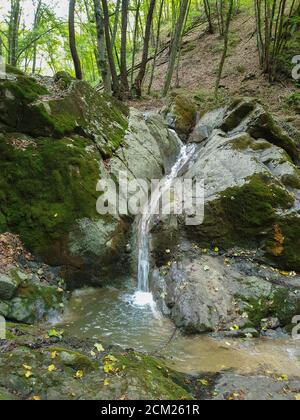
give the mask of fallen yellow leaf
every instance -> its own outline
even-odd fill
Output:
[[[57,351],[53,351],[52,353],[51,351],[51,359],[54,359],[58,356],[58,352]]]
[[[295,396],[295,400],[300,401],[300,394],[296,394]]]
[[[25,376],[28,380],[33,374],[32,372],[28,370],[28,371],[25,372]]]
[[[24,364],[23,363],[23,368],[27,371],[31,371],[32,369],[32,367],[28,365]]]
[[[48,367],[48,371],[51,372],[58,370],[57,369],[55,365],[53,364],[49,366]]]
[[[41,397],[39,396],[34,396],[33,395],[32,400],[36,401],[40,401],[41,399]]]
[[[75,379],[82,379],[84,375],[84,372],[82,370],[78,370],[75,375]]]
[[[98,352],[103,352],[105,350],[103,346],[101,345],[103,344],[98,343],[97,342],[94,346]]]
[[[210,385],[209,384],[209,381],[204,379],[198,381],[201,385],[206,386]]]
[[[104,380],[104,385],[107,386],[109,385],[109,380],[107,379]]]

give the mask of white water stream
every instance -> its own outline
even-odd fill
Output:
[[[150,233],[153,216],[159,214],[160,204],[163,195],[169,192],[175,179],[177,178],[180,172],[193,156],[196,148],[196,144],[184,145],[175,132],[171,132],[176,136],[181,148],[178,158],[168,174],[163,179],[160,185],[152,194],[148,202],[144,207],[138,224],[137,234],[138,258],[138,290],[135,296],[135,304],[145,305],[148,304],[152,306],[154,305],[152,295],[150,292],[149,284],[150,268]]]

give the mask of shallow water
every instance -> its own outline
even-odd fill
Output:
[[[108,343],[147,352],[157,352],[166,359],[167,364],[177,370],[187,373],[215,372],[225,369],[234,369],[242,373],[257,373],[270,372],[278,374],[286,374],[290,376],[300,376],[300,341],[289,339],[272,340],[268,339],[216,339],[206,335],[187,337],[177,332],[173,337],[175,328],[170,320],[159,315],[156,311],[151,300],[144,306],[140,305],[141,301],[133,289],[123,290],[109,287],[102,289],[86,289],[74,292],[68,306],[65,317],[59,325],[66,329],[67,334],[83,338],[91,338],[98,342]],[[149,295],[142,298],[149,299]]]

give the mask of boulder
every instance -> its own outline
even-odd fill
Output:
[[[297,315],[300,309],[300,281],[298,277],[298,286],[288,287],[279,285],[274,281],[270,281],[272,271],[269,268],[269,276],[267,273],[259,274],[259,268],[252,263],[252,273],[247,273],[244,266],[239,266],[235,262],[222,257],[207,255],[195,251],[179,251],[174,258],[175,262],[170,267],[164,266],[155,272],[153,280],[153,288],[155,297],[162,311],[172,319],[176,326],[188,333],[196,333],[228,331],[232,331],[237,337],[248,332],[250,328],[258,331],[265,330],[267,326],[274,329],[291,324],[292,317]]]
[[[169,103],[163,110],[163,113],[170,128],[174,129],[176,131],[183,141],[187,141],[190,134],[195,126],[197,118],[197,109],[194,100],[189,96],[185,94],[176,94],[170,98]]]
[[[177,217],[175,230],[170,224],[170,218],[162,218],[153,230],[153,243],[157,246],[156,255],[160,252],[159,243],[166,244],[162,237],[170,238],[169,231],[175,231],[175,237],[186,235],[200,246],[228,249],[234,246],[258,250],[259,257],[285,270],[300,270],[300,221],[299,217],[300,199],[300,174],[297,165],[299,143],[297,139],[299,134],[290,129],[290,134],[273,119],[261,105],[251,101],[235,103],[228,108],[215,111],[206,115],[200,121],[197,127],[205,127],[210,137],[201,143],[182,178],[204,181],[204,195],[205,207],[203,224],[187,225],[184,217]],[[270,122],[270,127],[266,122]]]
[[[101,193],[95,190],[100,179],[111,179],[118,185],[119,171],[127,171],[130,179],[160,179],[172,163],[178,150],[178,139],[170,133],[162,118],[158,115],[145,115],[135,110],[131,110],[114,99],[98,93],[86,83],[72,79],[68,74],[60,73],[53,78],[32,78],[10,69],[6,79],[0,81],[0,167],[1,175],[0,183],[0,232],[10,231],[19,235],[29,250],[50,265],[65,267],[65,277],[73,288],[87,283],[100,285],[116,274],[125,272],[130,265],[126,248],[132,217],[117,214],[98,214],[96,204]]]
[[[54,317],[62,312],[64,299],[65,298],[64,291],[56,286],[51,286],[48,284],[43,282],[38,278],[31,278],[24,273],[18,270],[12,270],[7,278],[18,287],[14,292],[0,297],[0,314],[8,320],[31,324],[40,321],[45,318],[49,319]]]
[[[9,340],[0,342],[0,399],[9,399],[14,395],[16,399],[29,400],[38,398],[42,400],[121,400],[125,398],[131,400],[193,400],[192,387],[187,384],[185,375],[175,372],[168,368],[162,359],[133,351],[110,346],[103,344],[103,351],[92,356],[91,352],[95,349],[93,340],[86,340],[82,342],[75,337],[58,339],[54,342],[45,332],[29,327],[8,324],[7,333]],[[31,372],[30,378],[25,376],[27,371]],[[53,364],[52,372],[47,368]],[[42,344],[43,351],[39,350]]]
[[[11,275],[9,276],[5,274],[0,274],[0,299],[6,300],[10,300],[13,297],[17,290],[20,284],[20,279],[16,276]]]

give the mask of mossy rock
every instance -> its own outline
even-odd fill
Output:
[[[300,271],[300,259],[299,255],[300,243],[300,230],[299,216],[295,214],[283,216],[294,204],[295,200],[294,196],[277,181],[265,175],[261,174],[252,176],[242,187],[232,187],[221,193],[219,198],[206,203],[204,221],[202,225],[190,232],[193,238],[200,242],[203,246],[217,246],[226,249],[237,246],[253,249],[261,248],[267,258],[283,269]]]
[[[8,132],[21,132],[36,137],[40,136],[45,137],[50,136],[56,138],[62,138],[67,135],[79,133],[93,140],[103,156],[108,157],[121,145],[128,126],[128,109],[113,98],[97,93],[88,83],[69,78],[65,73],[57,75],[55,86],[62,80],[65,86],[61,86],[61,91],[59,95],[49,86],[50,91],[40,84],[37,80],[16,72],[8,75],[8,78],[0,81],[0,122]]]
[[[251,324],[250,325],[256,328],[260,328],[262,319],[274,318],[278,318],[280,325],[285,326],[290,324],[293,317],[299,312],[300,308],[300,303],[299,299],[293,298],[290,295],[288,289],[280,289],[276,288],[268,297],[262,297],[258,299],[252,298],[248,300],[247,313]]]
[[[294,162],[299,162],[300,158],[300,133],[295,130],[289,130],[293,131],[293,135],[287,131],[288,127],[284,127],[268,112],[266,108],[255,99],[249,98],[236,98],[226,110],[225,116],[220,128],[226,132],[238,131],[242,131],[246,132],[255,139],[263,139],[270,143],[282,148],[287,152]]]
[[[0,182],[0,192],[1,202],[0,207],[1,219],[0,232],[9,231],[19,234],[27,247],[36,254],[45,255],[50,253],[49,247],[62,246],[70,229],[78,219],[85,217],[92,219],[96,217],[96,202],[97,198],[96,187],[99,177],[99,153],[93,147],[92,142],[82,137],[66,138],[55,140],[48,138],[40,138],[24,150],[13,147],[11,135],[0,135],[0,169],[2,176]],[[14,134],[12,139],[18,139],[18,134]]]
[[[167,115],[167,121],[171,127],[175,129],[177,133],[183,140],[187,140],[195,125],[196,124],[197,112],[196,106],[194,100],[190,96],[183,94],[179,94],[170,99],[170,104],[167,110],[165,111]]]
[[[23,334],[18,336],[14,339],[0,342],[1,355],[0,362],[0,396],[9,400],[11,395],[20,400],[37,398],[44,400],[116,400],[124,398],[130,399],[162,400],[160,399],[175,400],[183,399],[192,400],[192,386],[187,385],[185,375],[169,370],[162,359],[131,351],[125,351],[120,348],[114,347],[92,357],[91,352],[94,348],[94,342],[87,340],[81,342],[75,339],[69,341],[62,339],[58,345],[54,346],[43,331],[38,331],[30,327],[24,327]],[[15,330],[19,326],[10,324],[9,329]],[[26,372],[31,372],[28,378]],[[10,350],[6,351],[9,345]]]
[[[54,286],[49,286],[28,281],[22,283],[18,290],[17,295],[12,299],[8,301],[0,301],[0,314],[9,320],[24,323],[31,324],[44,319],[52,317],[61,313],[64,299],[64,294]]]

